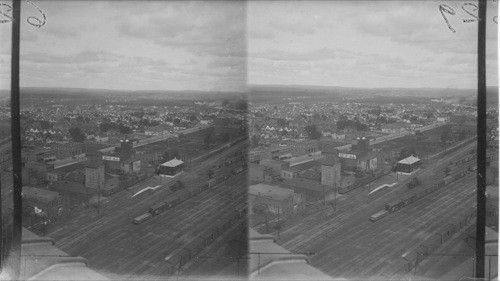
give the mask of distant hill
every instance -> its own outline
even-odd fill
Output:
[[[251,100],[256,103],[263,102],[283,101],[293,99],[300,99],[305,102],[320,99],[327,99],[331,101],[342,100],[348,99],[353,101],[360,100],[378,103],[392,103],[422,102],[427,101],[431,98],[441,98],[448,99],[460,97],[472,97],[476,95],[476,91],[472,89],[422,88],[365,88],[343,87],[315,86],[303,85],[249,85],[249,96]]]
[[[498,106],[499,98],[499,92],[498,87],[487,87],[487,91],[486,96],[488,105],[493,104],[497,104]]]

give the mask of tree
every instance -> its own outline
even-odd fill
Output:
[[[73,141],[78,142],[82,142],[84,141],[86,137],[84,133],[83,133],[79,127],[73,127],[69,129],[69,133],[71,136],[73,140]]]
[[[399,155],[398,161],[406,158],[412,155],[414,156],[416,155],[416,151],[415,148],[411,147],[406,147],[402,149]]]
[[[209,147],[213,140],[214,133],[214,129],[213,127],[209,127],[206,131],[206,133],[204,139],[204,143],[207,148]]]
[[[180,157],[178,151],[174,150],[168,150],[164,152],[162,156],[163,160],[164,161],[168,161],[174,158]]]
[[[442,143],[445,144],[450,140],[450,136],[451,130],[449,126],[444,126],[442,131],[441,136],[440,138]]]
[[[282,118],[278,118],[276,119],[278,126],[283,127],[287,126],[288,125],[288,121]]]
[[[131,129],[131,128],[121,123],[119,123],[118,128],[120,133],[123,134],[130,134],[132,130]]]
[[[252,135],[251,138],[251,147],[253,148],[258,147],[260,139],[257,135]]]
[[[316,126],[317,125],[311,124],[313,125],[308,125],[305,127],[305,131],[306,131],[309,137],[310,138],[314,140],[318,140],[320,139],[322,135],[321,132],[319,132]]]

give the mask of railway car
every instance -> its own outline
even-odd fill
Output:
[[[247,212],[248,206],[245,202],[244,206],[240,207],[237,211],[238,211],[240,217],[244,217],[247,216]]]
[[[390,213],[394,212],[404,207],[404,201],[403,201],[399,199],[392,202],[388,203],[385,205],[385,209]]]
[[[161,213],[165,211],[169,208],[169,205],[165,202],[161,202],[159,203],[158,203],[149,208],[149,213],[153,216],[159,215]]]
[[[423,190],[418,191],[414,194],[416,194],[416,200],[420,199],[426,196],[428,191],[425,189],[421,189]]]
[[[180,202],[179,198],[176,196],[172,196],[174,197],[170,197],[165,200],[165,202],[168,206],[169,209],[174,207],[178,205]]]
[[[428,254],[432,254],[433,252],[439,248],[442,243],[442,239],[441,235],[437,234],[435,234],[432,236],[424,242],[424,244],[427,248]]]
[[[230,172],[235,175],[240,173],[243,172],[243,166],[239,166],[239,167],[235,168]]]
[[[437,189],[444,187],[446,184],[447,183],[443,180],[439,182],[438,181],[436,188]]]
[[[191,196],[190,192],[187,190],[180,190],[182,191],[178,191],[176,195],[177,195],[181,203],[182,202],[183,202],[190,198]]]
[[[140,224],[148,220],[153,216],[148,212],[148,213],[143,214],[135,218],[133,221],[134,224]]]
[[[448,176],[444,178],[444,185],[447,185],[453,182],[454,180],[452,176]]]
[[[414,202],[417,198],[416,194],[412,193],[411,193],[407,195],[406,195],[403,197],[402,197],[401,201],[403,201],[403,205],[405,206],[410,204]]]
[[[370,216],[369,220],[373,222],[377,221],[384,217],[388,215],[390,213],[386,210],[381,210],[383,211],[378,212],[375,214],[371,216]]]
[[[190,261],[192,257],[191,250],[187,249],[189,248],[184,247],[180,252],[179,254],[181,257],[180,266],[182,266],[186,264]]]
[[[166,264],[166,268],[168,269],[167,274],[169,275],[173,275],[180,269],[182,257],[181,255],[171,255],[173,256],[168,256],[165,258]]]
[[[198,237],[197,237],[190,243],[184,248],[186,248],[190,251],[191,259],[195,258],[206,246],[206,241],[204,238]]]

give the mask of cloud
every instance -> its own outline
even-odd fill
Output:
[[[117,25],[118,32],[123,36],[150,40],[154,43],[167,47],[175,47],[184,49],[200,55],[227,56],[246,56],[245,11],[243,2],[196,2],[196,6],[189,2],[183,5],[161,7],[152,14],[139,14],[132,18],[126,18]]]
[[[317,49],[312,51],[304,52],[291,52],[280,50],[273,49],[260,52],[255,52],[250,54],[249,56],[251,59],[256,58],[260,58],[277,61],[319,61],[337,59],[351,59],[358,55],[354,52],[340,48],[335,49],[324,47],[326,48]]]
[[[73,64],[95,62],[107,62],[116,61],[119,57],[119,56],[106,52],[88,51],[84,51],[79,53],[70,55],[54,55],[46,53],[37,52],[33,52],[21,55],[21,61],[46,64]]]
[[[381,7],[373,6],[370,8],[376,10],[372,13],[367,13],[364,19],[355,21],[355,25],[358,31],[366,35],[386,38],[394,42],[421,48],[437,53],[473,54],[477,52],[477,28],[472,24],[468,25],[460,22],[458,17],[449,18],[450,24],[457,30],[454,34],[449,30],[438,8],[441,2],[423,1],[419,1],[397,2],[389,1],[391,5],[387,4]],[[454,9],[458,12],[458,8]]]

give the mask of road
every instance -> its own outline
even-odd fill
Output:
[[[435,192],[376,222],[371,222],[367,219],[373,214],[384,209],[385,204],[399,198],[408,191],[403,182],[398,184],[395,188],[384,189],[368,195],[368,190],[359,188],[344,195],[337,203],[337,211],[332,215],[327,215],[333,209],[329,206],[286,223],[281,231],[278,243],[290,251],[305,252],[315,252],[310,264],[335,277],[358,278],[370,278],[377,276],[382,279],[400,274],[404,271],[401,255],[419,245],[453,219],[461,216],[470,211],[471,206],[475,206],[475,173],[469,173],[467,177]],[[420,172],[422,176],[429,176],[444,169],[451,159],[458,158],[462,152],[470,150],[471,144],[460,150],[427,166],[427,170]]]
[[[165,278],[168,269],[165,265],[164,257],[184,247],[210,227],[230,217],[233,211],[246,203],[246,172],[232,177],[213,188],[197,195],[185,201],[173,209],[167,211],[139,225],[135,225],[131,223],[135,217],[146,212],[153,205],[166,199],[173,192],[166,188],[159,188],[153,191],[148,191],[132,198],[130,192],[123,191],[103,200],[100,215],[91,209],[70,219],[57,227],[52,226],[46,235],[56,240],[56,246],[72,255],[79,255],[89,259],[90,267],[113,279],[138,279],[138,275],[156,278]],[[187,183],[194,183],[206,177],[206,173],[211,166],[232,155],[236,151],[243,148],[246,143],[241,143],[212,158],[180,175],[180,179],[187,178]],[[139,190],[140,186],[151,184],[156,187],[155,179],[150,179],[141,183],[133,189]]]

